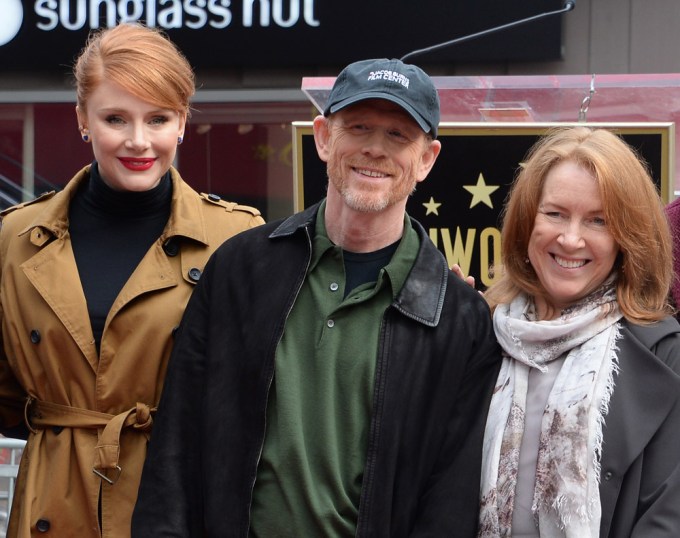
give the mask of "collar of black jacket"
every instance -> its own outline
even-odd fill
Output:
[[[418,235],[420,242],[420,248],[414,265],[404,285],[398,294],[393,306],[404,315],[427,326],[434,327],[438,325],[442,312],[450,271],[443,255],[434,245],[418,221],[411,219],[412,224]],[[269,235],[270,239],[288,237],[307,228],[311,234],[320,202],[287,218]]]

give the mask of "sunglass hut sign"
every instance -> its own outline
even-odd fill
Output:
[[[238,23],[243,27],[281,27],[286,28],[298,25],[318,27],[320,23],[315,16],[314,0],[243,0],[236,2],[229,0],[37,0],[32,4],[37,28],[43,31],[50,31],[60,28],[73,31],[98,28],[104,24],[109,27],[121,22],[143,21],[150,26],[168,29],[199,29],[207,27],[222,29]],[[20,32],[25,16],[22,0],[1,0],[3,13],[0,19],[0,46],[9,42]],[[236,7],[241,19],[236,21],[234,15]]]

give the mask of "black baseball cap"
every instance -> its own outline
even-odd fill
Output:
[[[425,132],[436,138],[440,115],[440,109],[438,93],[430,77],[421,69],[414,65],[403,63],[400,59],[384,59],[364,60],[352,63],[343,69],[336,79],[329,96],[324,112],[325,117],[350,105],[366,99],[385,99],[395,103],[408,112]]]

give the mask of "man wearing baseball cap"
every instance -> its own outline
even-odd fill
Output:
[[[501,359],[487,306],[478,293],[453,274],[421,225],[405,213],[407,198],[433,167],[442,146],[437,139],[439,100],[431,78],[419,68],[397,60],[377,59],[352,63],[338,75],[322,115],[314,119],[314,136],[319,157],[327,163],[328,194],[324,200],[286,219],[252,229],[223,244],[205,268],[179,330],[153,432],[133,522],[133,537],[347,537],[476,536],[482,442],[487,409]]]

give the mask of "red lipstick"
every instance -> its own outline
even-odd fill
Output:
[[[119,157],[119,161],[128,169],[134,171],[145,171],[151,168],[155,162],[156,158],[146,158],[124,157]]]

